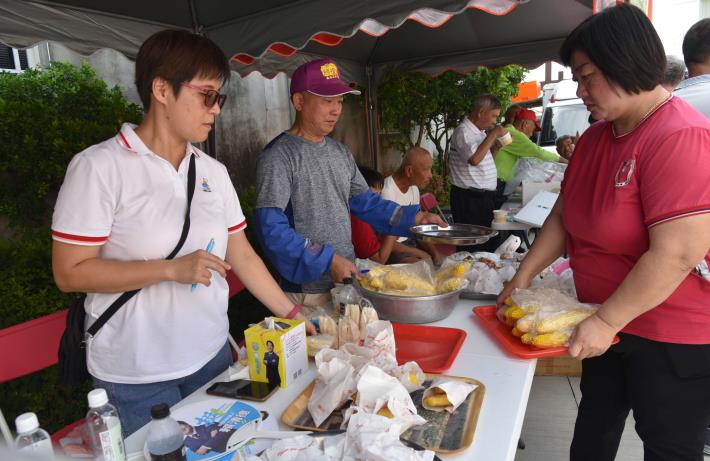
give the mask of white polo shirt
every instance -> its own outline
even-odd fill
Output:
[[[397,203],[402,206],[415,205],[419,205],[420,196],[420,192],[417,186],[415,185],[410,186],[406,193],[402,193],[392,176],[387,176],[384,180],[381,196],[384,199],[396,202]],[[407,237],[399,237],[396,241],[401,242],[408,240]]]
[[[489,150],[479,164],[475,166],[469,164],[468,160],[487,136],[485,132],[477,127],[466,117],[454,131],[450,145],[449,158],[449,168],[451,184],[464,189],[473,188],[487,190],[495,190],[497,186],[497,172],[492,154]]]
[[[53,239],[70,244],[101,246],[99,258],[125,261],[162,260],[173,250],[181,235],[187,203],[187,183],[190,154],[195,153],[196,183],[191,209],[191,226],[186,240],[177,257],[205,248],[212,237],[215,242],[212,254],[225,258],[228,233],[241,231],[247,226],[237,195],[224,165],[190,145],[177,171],[168,161],[152,153],[135,133],[133,125],[124,124],[117,136],[90,147],[75,156],[70,163],[55,206],[52,227]],[[165,381],[190,375],[211,360],[226,343],[228,332],[228,286],[225,279],[214,272],[210,287],[201,285],[192,293],[190,284],[163,282],[144,287],[111,318],[87,345],[87,361],[89,373],[104,381],[133,384]],[[87,328],[117,298],[119,294],[89,293],[86,300]]]

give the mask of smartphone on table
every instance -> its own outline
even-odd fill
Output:
[[[259,401],[266,401],[279,386],[270,386],[268,382],[262,382],[246,380],[236,380],[227,382],[216,382],[206,390],[206,394],[236,399],[241,399]]]

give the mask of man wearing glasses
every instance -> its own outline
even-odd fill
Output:
[[[154,34],[142,45],[137,56],[135,82],[146,113],[141,125],[123,124],[117,135],[76,155],[70,163],[56,203],[52,226],[54,279],[62,291],[88,293],[84,306],[88,327],[123,293],[138,290],[86,344],[87,365],[96,387],[104,388],[119,412],[124,433],[131,433],[150,420],[150,406],[159,403],[175,404],[225,370],[231,362],[228,334],[226,271],[232,270],[250,291],[278,317],[306,319],[280,289],[242,232],[247,224],[225,166],[191,145],[205,141],[226,98],[218,92],[230,75],[229,63],[220,48],[207,38],[184,31],[167,30]],[[166,258],[179,247],[174,259]],[[190,183],[195,191],[189,198]]]

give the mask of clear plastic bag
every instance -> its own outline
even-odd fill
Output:
[[[536,158],[530,157],[524,157],[519,159],[516,163],[512,177],[506,183],[504,195],[510,195],[525,180],[536,182],[561,182],[564,177],[567,165],[553,162],[545,162]]]

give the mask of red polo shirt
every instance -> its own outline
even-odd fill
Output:
[[[668,221],[710,211],[710,122],[680,98],[672,97],[630,133],[615,138],[610,122],[599,122],[590,127],[580,139],[562,185],[563,201],[563,221],[567,234],[567,246],[578,295],[582,302],[602,303],[614,292],[649,246],[648,228]],[[669,298],[661,304],[631,321],[622,331],[657,341],[690,344],[710,344],[710,281],[692,271]],[[705,260],[710,262],[710,254],[706,254]]]

